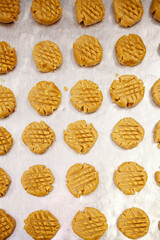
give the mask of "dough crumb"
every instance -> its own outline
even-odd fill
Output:
[[[68,89],[65,85],[64,87],[64,90],[67,91],[68,91]]]
[[[118,77],[119,75],[120,74],[116,73],[115,76]]]

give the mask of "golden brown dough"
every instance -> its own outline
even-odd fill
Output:
[[[17,62],[17,57],[15,49],[10,46],[7,42],[3,41],[1,42],[0,43],[0,74],[8,73],[10,71],[16,66]]]
[[[155,103],[159,106],[160,106],[160,79],[158,79],[154,84],[152,87],[152,96]]]
[[[105,14],[105,9],[102,0],[76,0],[75,3],[76,16],[78,23],[84,23],[84,25],[92,25],[100,21],[104,18]]]
[[[14,95],[12,91],[8,88],[4,87],[5,86],[0,85],[0,118],[2,118],[2,119],[8,116],[13,112],[15,111],[16,104],[16,100]]]
[[[20,7],[19,0],[0,0],[0,22],[3,23],[10,23],[16,21],[14,20],[18,20],[18,15],[20,12]]]
[[[55,138],[55,134],[54,132],[45,122],[41,121],[39,123],[37,122],[33,122],[28,125],[24,130],[22,135],[22,139],[24,143],[28,146],[31,151],[38,154],[41,154],[47,151],[47,150],[53,143]]]
[[[99,178],[98,173],[93,166],[90,165],[86,163],[82,164],[78,163],[69,168],[69,169],[66,176],[67,182],[67,186],[69,191],[77,198],[81,197],[83,195],[87,195],[93,192],[97,187],[99,183]]]
[[[117,57],[118,62],[122,65],[129,66],[134,66],[140,63],[141,63],[145,56],[146,52],[146,48],[142,40],[139,35],[134,34],[130,34],[127,36],[125,35],[120,38],[117,42],[115,47],[116,51]]]
[[[60,225],[57,219],[48,211],[39,210],[39,211],[32,212],[32,213],[28,215],[28,216],[24,221],[25,225],[24,228],[29,235],[35,240],[51,240],[56,234],[60,228]]]
[[[6,213],[5,210],[1,209],[0,210],[0,239],[3,240],[7,239],[13,232],[15,228],[16,224],[16,223],[13,217]]]
[[[136,147],[139,143],[139,142],[143,140],[144,134],[145,133],[143,127],[136,121],[132,118],[123,118],[125,119],[121,119],[114,127],[114,128],[112,132],[112,138],[115,143],[121,147],[125,149],[131,149]]]
[[[137,105],[143,98],[144,96],[145,88],[143,84],[143,81],[137,78],[136,76],[132,75],[122,75],[124,76],[120,76],[118,80],[114,80],[110,88],[110,94],[112,98],[113,102],[117,103],[120,107],[133,107]]]
[[[103,100],[103,96],[101,91],[99,89],[98,85],[95,83],[91,81],[87,80],[80,80],[71,90],[70,92],[72,96],[70,100],[71,102],[78,111],[83,111],[86,113],[91,113],[96,111],[101,105]]]
[[[64,130],[64,139],[67,144],[78,153],[82,153],[85,154],[90,151],[91,147],[92,148],[96,141],[98,137],[98,133],[91,123],[87,125],[86,121],[84,120],[80,120],[82,121],[77,121],[68,125],[67,130]]]
[[[44,72],[52,72],[55,70],[62,64],[63,58],[62,54],[58,46],[54,43],[48,40],[47,41],[43,41],[36,44],[34,47],[32,54],[36,65],[39,71]]]
[[[139,21],[140,21],[143,15],[143,6],[141,0],[113,0],[113,4],[114,14],[116,22],[120,24],[123,27],[130,27],[135,24]]]
[[[89,207],[86,207],[84,212],[78,211],[74,218],[72,222],[72,228],[75,233],[80,237],[86,240],[99,240],[104,234],[108,228],[108,226],[106,218],[103,213],[102,213],[97,209]]]
[[[155,179],[158,185],[160,186],[160,171],[157,171],[155,174]]]
[[[159,22],[160,20],[160,0],[152,0],[152,3],[150,11],[154,19],[158,20]]]
[[[118,222],[118,229],[127,237],[131,239],[136,239],[140,238],[144,236],[148,233],[150,224],[150,221],[146,213],[142,210],[138,208],[133,207],[124,211],[120,216]]]
[[[11,148],[13,144],[13,140],[12,136],[5,128],[1,127],[0,128],[0,155],[3,155],[7,153]]]
[[[155,128],[154,133],[154,139],[157,144],[158,142],[158,146],[160,149],[160,122],[159,120]]]
[[[34,19],[38,22],[45,25],[50,25],[56,22],[60,19],[62,15],[62,11],[61,2],[58,0],[33,0],[31,7],[31,11]]]
[[[48,194],[52,191],[53,187],[52,185],[54,182],[54,177],[50,169],[45,167],[44,165],[35,165],[31,167],[26,171],[25,170],[21,178],[21,182],[23,187],[27,192],[28,193],[35,196],[40,197],[44,196]]]
[[[134,162],[125,162],[118,167],[118,170],[115,171],[114,176],[114,181],[116,186],[127,195],[132,195],[136,193],[136,192],[140,192],[144,187],[147,181],[148,177],[146,172],[143,167]]]
[[[74,55],[76,62],[81,66],[89,67],[92,66],[99,64],[101,62],[103,54],[103,50],[100,44],[98,39],[92,36],[86,35],[82,35],[84,36],[79,37],[73,45]]]
[[[11,182],[10,178],[6,172],[5,173],[4,169],[0,168],[0,197],[3,197],[6,193],[9,187]]]
[[[30,103],[34,108],[40,115],[49,115],[55,111],[58,107],[61,101],[61,97],[62,95],[60,91],[53,82],[47,81],[42,81],[38,83],[37,83],[30,91],[28,95],[28,99],[30,102]]]

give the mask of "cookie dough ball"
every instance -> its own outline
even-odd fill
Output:
[[[62,54],[58,46],[54,43],[48,40],[47,41],[43,41],[38,43],[34,46],[33,53],[32,51],[33,58],[37,67],[39,71],[44,72],[52,72],[55,70],[62,64],[63,58]]]
[[[89,26],[87,25],[92,25],[98,22],[102,21],[105,15],[105,9],[102,0],[76,0],[75,3],[76,16],[78,23],[84,23],[84,25]]]
[[[152,3],[150,11],[154,19],[155,19],[159,21],[160,21],[160,1],[158,0],[152,0]]]
[[[120,38],[117,42],[115,47],[116,51],[117,58],[118,62],[122,65],[129,66],[135,66],[142,62],[143,58],[144,59],[146,52],[146,48],[142,40],[139,35],[134,34],[130,34],[127,36],[125,35]]]
[[[100,44],[98,39],[92,36],[86,35],[82,35],[84,36],[79,37],[73,45],[74,55],[76,62],[81,66],[89,67],[92,66],[99,64],[101,62],[103,54],[103,50]]]
[[[120,24],[120,26],[125,27],[130,27],[137,23],[139,21],[140,21],[143,15],[143,6],[141,0],[113,0],[113,4],[114,14],[116,22]]]
[[[56,22],[60,19],[62,15],[62,11],[61,2],[58,0],[33,0],[31,7],[31,11],[34,19],[38,22],[45,25],[50,25]]]
[[[3,23],[10,23],[16,21],[14,20],[18,20],[18,16],[20,12],[20,7],[19,0],[1,0],[0,3],[0,22]]]

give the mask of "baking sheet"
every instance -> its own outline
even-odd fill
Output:
[[[61,228],[53,239],[58,240],[81,240],[78,236],[73,233],[71,226],[72,219],[78,210],[84,210],[85,206],[96,207],[106,215],[109,227],[106,233],[101,239],[120,240],[128,239],[117,229],[116,225],[119,215],[126,209],[134,206],[145,210],[151,221],[149,233],[142,240],[146,239],[156,240],[160,238],[160,232],[158,228],[158,220],[160,220],[160,189],[156,184],[154,178],[155,171],[159,170],[160,162],[160,150],[154,142],[153,137],[153,132],[155,125],[160,118],[160,108],[155,105],[151,98],[151,88],[153,84],[160,76],[160,54],[159,50],[160,32],[160,24],[150,16],[149,11],[151,0],[147,1],[143,0],[144,12],[143,19],[136,25],[127,29],[121,28],[114,20],[111,0],[104,0],[106,15],[103,22],[89,27],[82,27],[75,21],[74,0],[61,0],[63,9],[63,15],[61,20],[52,26],[43,26],[34,21],[30,12],[31,0],[21,0],[21,11],[18,22],[12,24],[0,25],[0,40],[6,41],[16,48],[18,59],[18,63],[15,69],[9,73],[1,76],[0,84],[10,88],[16,96],[17,104],[15,113],[0,122],[14,137],[14,145],[8,154],[0,157],[0,167],[4,168],[11,177],[12,183],[5,197],[0,199],[0,208],[4,209],[16,219],[16,228],[9,240],[33,239],[23,229],[24,224],[23,220],[32,212],[41,209],[48,210],[60,220]],[[122,109],[112,103],[109,93],[109,88],[117,72],[119,75],[126,74],[134,74],[143,80],[145,85],[145,96],[141,103],[132,109]],[[93,165],[99,173],[100,183],[96,191],[87,196],[77,199],[70,194],[65,184],[65,176],[68,168],[74,164],[85,162]],[[64,91],[64,85],[69,89],[78,81],[83,79],[92,80],[98,84],[103,93],[104,99],[102,105],[98,111],[88,115],[78,112],[69,101],[70,97],[69,91]],[[27,96],[32,86],[42,80],[53,81],[62,92],[62,101],[57,111],[47,117],[40,117],[27,100]],[[92,123],[99,133],[98,141],[87,155],[79,155],[69,148],[63,139],[63,131],[69,123],[84,119]],[[144,166],[148,174],[148,180],[144,189],[134,196],[126,196],[114,185],[113,174],[119,165],[126,161],[134,161]],[[20,179],[24,171],[36,164],[44,164],[52,170],[55,178],[54,189],[47,197],[39,198],[27,194],[22,187]],[[141,36],[147,48],[146,56],[141,64],[132,68],[121,66],[117,63],[114,47],[117,41],[123,34],[135,33]],[[44,155],[33,154],[23,143],[21,137],[24,129],[30,122],[44,120],[55,131],[56,140]],[[83,34],[93,35],[99,39],[104,51],[103,60],[100,64],[92,68],[81,68],[75,63],[72,46],[74,41]],[[133,117],[145,128],[144,140],[133,150],[124,150],[117,146],[112,140],[110,135],[114,125],[123,117]],[[39,73],[35,65],[32,56],[32,49],[36,43],[44,40],[50,40],[58,44],[63,54],[64,61],[61,67],[53,73]]]

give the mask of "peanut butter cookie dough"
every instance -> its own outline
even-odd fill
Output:
[[[82,164],[78,163],[69,168],[69,169],[66,176],[67,182],[67,184],[66,184],[71,194],[77,198],[81,197],[83,195],[87,195],[93,192],[97,187],[99,183],[99,178],[98,173],[93,166],[90,165],[86,163]]]
[[[92,25],[102,20],[104,20],[103,19],[105,15],[105,9],[102,0],[76,0],[75,3],[76,16],[78,23],[84,23],[84,25]]]
[[[136,193],[136,192],[140,192],[144,187],[147,181],[148,177],[146,172],[143,167],[134,162],[125,162],[118,167],[118,170],[115,171],[114,176],[114,181],[116,186],[127,195],[132,195]]]
[[[159,106],[160,106],[160,79],[158,79],[154,84],[152,87],[152,97],[155,103]]]
[[[114,80],[110,88],[110,94],[112,98],[113,102],[117,103],[120,107],[133,107],[137,105],[143,98],[144,96],[145,88],[143,84],[143,81],[137,78],[136,76],[132,75],[121,75],[118,80]]]
[[[150,221],[146,213],[142,210],[138,208],[133,207],[124,211],[120,216],[118,222],[118,229],[127,237],[131,239],[136,239],[140,238],[144,236],[148,233],[150,224]]]
[[[37,67],[39,71],[44,72],[52,72],[55,70],[62,64],[63,58],[62,54],[58,46],[54,43],[48,40],[47,41],[43,41],[38,43],[34,46],[33,53],[32,51],[33,58]]]
[[[160,1],[158,0],[152,0],[152,3],[150,11],[154,19],[155,19],[159,21],[160,21]]]
[[[17,57],[15,49],[10,46],[7,42],[3,41],[1,42],[0,43],[0,74],[8,73],[10,71],[16,66],[17,62]]]
[[[70,92],[72,96],[70,100],[71,102],[78,111],[83,111],[86,113],[91,113],[96,111],[101,105],[103,100],[103,96],[101,91],[99,89],[98,85],[95,83],[91,81],[87,80],[80,80],[71,90]]]
[[[4,87],[5,86],[0,85],[0,118],[2,118],[2,119],[8,116],[13,112],[15,111],[16,104],[16,100],[14,95],[12,91],[8,88]]]
[[[27,192],[28,193],[35,196],[40,197],[44,196],[48,194],[52,191],[53,187],[52,185],[54,182],[54,177],[50,169],[45,167],[44,165],[36,165],[31,167],[26,171],[24,172],[21,178],[21,182],[23,187]]]
[[[29,99],[30,103],[34,108],[40,115],[49,115],[55,111],[58,107],[61,101],[61,97],[62,95],[60,91],[53,82],[47,81],[42,81],[38,83],[30,90],[28,97],[28,101]]]
[[[82,35],[84,36],[79,37],[73,45],[74,55],[76,62],[81,66],[89,67],[92,66],[99,64],[101,62],[103,54],[103,50],[100,44],[98,39],[92,36],[86,35]]]
[[[154,133],[154,139],[157,144],[158,142],[158,146],[160,149],[160,122],[159,120],[155,128]]]
[[[28,125],[24,130],[22,135],[22,139],[24,143],[28,146],[31,151],[38,154],[41,154],[47,151],[47,149],[51,146],[54,141],[55,137],[55,133],[54,132],[45,122],[41,121],[39,123],[37,122],[33,122]]]
[[[0,197],[3,197],[6,193],[9,187],[11,182],[10,178],[6,172],[1,168],[0,169]]]
[[[56,234],[60,228],[60,225],[57,219],[48,211],[39,210],[39,211],[32,212],[24,221],[25,225],[24,228],[26,231],[33,239],[38,240],[42,239],[51,240]]]
[[[157,171],[155,174],[155,179],[158,185],[160,186],[160,171]]]
[[[125,35],[120,38],[117,42],[115,47],[116,51],[117,57],[118,62],[122,65],[129,66],[135,66],[140,63],[141,63],[145,56],[146,52],[146,48],[142,40],[139,35],[134,34],[130,34],[127,36]]]
[[[0,239],[3,240],[7,239],[13,232],[15,228],[16,224],[16,223],[13,217],[12,217],[8,214],[2,209],[0,209]]]
[[[139,143],[139,142],[143,140],[144,134],[145,133],[143,127],[136,121],[132,118],[123,118],[125,119],[121,119],[114,127],[114,128],[112,132],[112,138],[115,143],[121,147],[125,149],[131,149],[136,147]]]
[[[89,207],[86,207],[84,212],[78,211],[78,212],[75,216],[72,222],[72,228],[75,233],[76,234],[80,237],[86,240],[99,240],[104,234],[108,228],[108,226],[106,218],[103,213],[102,213],[97,209]]]
[[[123,27],[130,27],[135,24],[139,21],[140,21],[143,15],[143,6],[141,0],[113,0],[113,4],[114,14],[116,22],[120,24]]]
[[[5,128],[1,127],[0,128],[0,155],[4,155],[5,154],[9,151],[13,144],[13,140],[12,136]]]
[[[0,3],[0,22],[3,23],[10,23],[16,21],[14,20],[18,20],[18,14],[20,13],[20,9],[19,0],[1,0]]]
[[[62,11],[61,2],[58,0],[33,0],[31,7],[31,11],[34,19],[38,22],[45,25],[50,25],[56,22],[60,19],[62,15]]]
[[[85,154],[90,151],[91,147],[92,148],[96,141],[98,137],[98,133],[91,123],[87,125],[86,121],[84,120],[80,120],[82,121],[77,121],[68,125],[67,130],[64,130],[64,139],[68,146],[69,146],[73,149],[78,153],[82,153]]]

